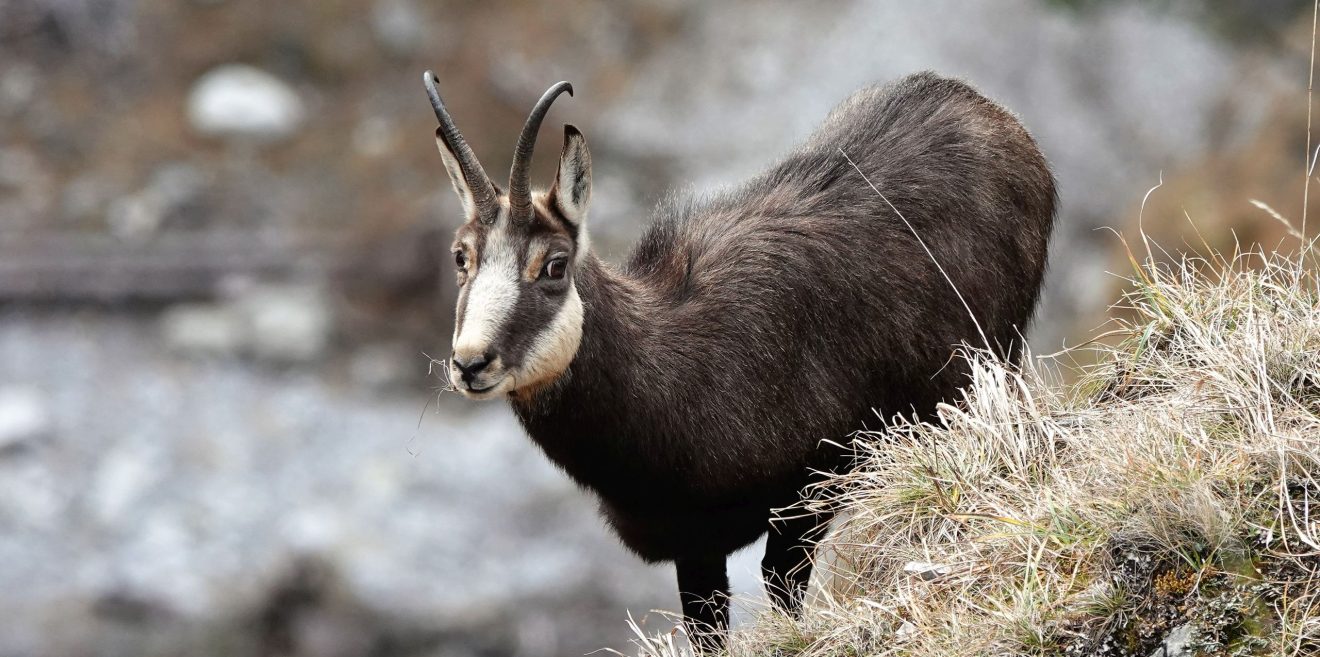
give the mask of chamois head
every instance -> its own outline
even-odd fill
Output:
[[[423,80],[439,123],[435,139],[452,183],[461,200],[465,217],[452,246],[460,284],[449,372],[450,381],[465,397],[488,399],[550,383],[567,369],[578,349],[583,325],[583,305],[575,285],[575,274],[589,248],[585,223],[591,187],[591,160],[584,136],[573,125],[566,125],[557,175],[548,192],[530,189],[530,165],[537,133],[554,99],[564,92],[573,93],[569,82],[559,82],[546,91],[531,111],[516,145],[507,192],[494,185],[455,126],[435,86],[437,78],[428,70]]]

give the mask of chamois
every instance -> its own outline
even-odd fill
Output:
[[[587,227],[592,167],[585,137],[567,124],[556,177],[548,191],[530,190],[529,167],[538,130],[554,98],[573,89],[566,81],[552,86],[534,107],[517,142],[507,192],[494,185],[455,126],[428,70],[423,79],[438,122],[437,144],[466,216],[453,245],[459,287],[449,379],[469,399],[507,398],[531,439],[579,485],[597,494],[604,517],[627,547],[648,562],[674,561],[689,635],[701,627],[716,628],[696,642],[702,649],[720,645],[727,623],[727,555],[769,531],[762,569],[768,593],[783,610],[798,612],[810,576],[812,546],[830,517],[774,517],[822,473],[849,468],[848,437],[869,419],[903,413],[928,417],[967,380],[968,364],[953,356],[960,343],[989,348],[1005,359],[1016,359],[1041,286],[1057,197],[1052,173],[1032,137],[1013,115],[963,82],[927,72],[858,91],[832,111],[815,133],[778,163],[740,186],[700,198],[665,202],[624,265],[611,267],[591,253]]]

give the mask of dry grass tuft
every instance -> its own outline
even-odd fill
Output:
[[[885,655],[1151,655],[1175,628],[1189,628],[1195,653],[1233,656],[1320,654],[1320,293],[1320,281],[1294,258],[1256,252],[1230,258],[1184,259],[1178,267],[1139,266],[1119,346],[1105,347],[1103,361],[1074,386],[1061,387],[1032,359],[1020,370],[973,355],[974,381],[959,404],[941,407],[938,426],[897,419],[884,431],[859,436],[860,468],[831,481],[815,504],[838,505],[844,514],[823,547],[834,554],[831,583],[796,621],[770,612],[732,637],[729,654],[828,656]],[[682,654],[671,638],[641,637],[640,653],[660,657]],[[943,575],[923,579],[904,570],[912,560],[949,567]]]

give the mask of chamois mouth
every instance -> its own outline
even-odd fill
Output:
[[[505,380],[501,380],[493,384],[482,387],[474,385],[464,384],[457,386],[458,391],[466,398],[474,400],[485,400],[494,398],[503,392],[505,387]]]
[[[468,399],[477,400],[483,400],[492,399],[509,391],[511,378],[506,375],[501,375],[493,379],[478,378],[470,382],[464,382],[458,377],[452,378],[454,389]]]
[[[496,357],[491,363],[479,365],[478,371],[465,370],[451,359],[448,369],[448,377],[452,389],[469,399],[478,400],[490,399],[508,391],[513,380],[509,372]]]

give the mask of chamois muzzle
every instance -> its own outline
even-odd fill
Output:
[[[478,355],[466,360],[460,359],[456,354],[452,359],[453,364],[460,372],[462,381],[467,384],[471,384],[474,378],[485,369],[491,360],[485,355]]]

